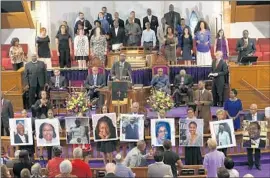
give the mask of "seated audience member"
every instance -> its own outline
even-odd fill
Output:
[[[72,175],[71,173],[73,168],[72,169],[72,165],[70,161],[69,160],[65,160],[61,162],[59,166],[60,172],[60,174],[55,177],[58,178],[77,178],[77,176],[76,175]],[[78,169],[77,171],[79,171]]]
[[[111,45],[119,44],[123,45],[125,42],[125,29],[123,27],[119,26],[119,21],[115,20],[113,23],[114,25],[112,29],[111,30],[111,35],[110,33],[111,39]]]
[[[169,94],[170,92],[170,86],[169,77],[165,74],[163,73],[163,69],[161,68],[158,69],[158,74],[154,76],[151,82],[152,87],[158,90],[164,91],[165,92]]]
[[[37,100],[33,107],[33,108],[35,112],[35,116],[40,119],[42,118],[44,119],[48,117],[47,113],[49,109],[52,109],[51,102],[47,99],[47,95],[46,90],[45,92],[44,90],[40,92],[40,98],[42,99]],[[33,116],[34,118],[34,113]]]
[[[148,176],[149,178],[154,177],[152,178],[159,177],[164,177],[166,175],[171,175],[169,176],[173,177],[172,171],[170,165],[164,164],[163,160],[164,158],[164,153],[160,151],[156,151],[154,155],[154,157],[155,163],[149,165],[148,168]]]
[[[224,163],[225,168],[228,170],[230,177],[231,178],[239,178],[239,172],[235,169],[233,169],[234,165],[234,162],[231,158],[227,157],[226,156]]]
[[[13,168],[13,167],[15,163],[19,163],[20,162],[19,157],[20,151],[22,150],[16,150],[14,154],[14,159],[10,160],[9,159],[6,163],[7,168]]]
[[[54,157],[50,160],[49,159],[47,166],[46,164],[47,173],[48,171],[48,176],[49,178],[53,178],[57,175],[60,174],[60,168],[59,166],[62,161],[64,161],[64,158],[61,158],[62,151],[62,147],[60,146],[54,146],[52,149]]]
[[[130,63],[126,61],[126,57],[124,53],[121,53],[120,56],[120,60],[114,63],[111,69],[111,76],[113,80],[118,80],[118,81],[122,80],[126,80],[127,77],[128,79],[128,80],[132,81],[131,75],[132,73],[131,67]]]
[[[163,162],[168,165],[170,165],[173,176],[173,177],[177,177],[177,171],[179,167],[179,169],[183,168],[183,164],[179,156],[176,152],[172,151],[172,145],[170,140],[166,140],[163,142],[163,146],[165,151],[164,150],[164,155]],[[177,164],[177,168],[176,166]]]
[[[265,116],[263,113],[258,113],[258,108],[257,104],[251,104],[250,108],[250,112],[245,116],[245,120],[252,121],[263,121]]]
[[[117,12],[114,13],[114,18],[113,22],[116,21],[120,22],[119,23],[119,27],[124,28],[125,28],[125,25],[123,20],[119,18],[119,13]],[[114,23],[112,23],[112,27],[114,27]]]
[[[155,49],[156,43],[156,35],[154,30],[150,29],[150,23],[148,22],[145,23],[146,28],[147,29],[143,30],[141,40],[141,46],[144,47],[144,50],[149,50],[151,52],[154,47]]]
[[[234,127],[235,130],[239,130],[241,127],[240,119],[239,114],[240,116],[240,111],[242,111],[243,110],[242,103],[240,99],[236,98],[237,94],[237,90],[235,89],[231,89],[230,94],[230,98],[225,101],[224,106],[224,110],[225,110],[228,117],[229,118],[233,119]]]
[[[19,43],[19,39],[15,37],[16,38],[13,38],[11,42],[11,46],[9,52],[9,57],[10,57],[13,68],[13,70],[17,71],[19,69],[24,66],[24,60],[26,63],[26,58],[23,50],[20,44]]]
[[[223,167],[219,167],[221,168],[218,168],[217,173],[217,178],[231,178],[229,173],[227,169]]]
[[[85,88],[88,90],[88,95],[91,101],[92,100],[95,98],[99,98],[99,92],[96,90],[99,88],[101,88],[105,86],[105,76],[103,74],[99,74],[98,72],[98,68],[97,67],[93,67],[92,70],[92,74],[89,74],[86,79],[84,83]]]
[[[254,176],[250,174],[246,174],[242,177],[245,178],[254,178]]]
[[[67,86],[67,81],[65,77],[66,76],[61,76],[60,74],[60,70],[58,69],[54,69],[54,76],[50,78],[50,82],[49,83],[51,89],[53,89],[66,88]]]
[[[14,164],[13,169],[14,176],[18,178],[21,178],[21,171],[25,168],[27,168],[30,172],[32,165],[31,161],[30,163],[29,155],[28,151],[24,150],[21,150],[20,155],[19,153],[19,158],[20,162]]]
[[[205,155],[203,163],[204,168],[207,170],[207,177],[217,177],[217,169],[220,167],[224,166],[225,154],[221,152],[216,149],[217,145],[217,141],[212,138],[209,138],[207,142],[210,152]]]
[[[141,31],[141,27],[136,23],[132,17],[129,17],[128,19],[128,23],[126,23],[125,29],[125,33],[127,40],[127,46],[137,46],[140,41],[141,33],[142,33]]]
[[[121,154],[119,152],[115,157],[116,166],[115,175],[122,178],[133,178],[135,177],[134,174],[130,168],[126,167],[123,163],[123,158]]]
[[[240,62],[243,56],[244,57],[249,56],[253,56],[256,51],[256,40],[254,39],[249,38],[249,34],[248,30],[244,30],[243,33],[243,37],[237,41],[236,50],[238,53],[238,62]]]
[[[78,147],[73,150],[73,157],[74,159],[72,161],[72,173],[70,174],[75,175],[79,178],[82,177],[92,177],[92,174],[90,166],[82,160],[83,158],[83,152],[82,148]]]
[[[31,178],[42,178],[41,165],[39,163],[35,163],[31,168]]]
[[[174,99],[177,106],[178,106],[183,103],[183,94],[187,94],[188,98],[188,102],[192,102],[193,100],[193,88],[192,90],[193,83],[193,79],[191,75],[185,73],[187,72],[183,69],[182,69],[179,74],[175,76],[174,83],[175,90],[173,94]]]
[[[105,167],[106,174],[104,178],[118,178],[118,175],[117,177],[115,173],[116,171],[116,165],[113,163],[107,163]]]
[[[22,169],[22,171],[20,173],[20,177],[23,178],[31,178],[31,174],[29,170],[26,168]]]
[[[146,145],[145,141],[141,140],[137,142],[137,147],[135,147],[127,153],[126,158],[125,156],[124,164],[125,166],[133,168],[134,167],[138,167],[145,166],[146,164],[146,158],[149,156],[151,156],[151,152],[145,155],[143,155],[144,150],[145,152]]]
[[[87,20],[85,19],[84,14],[85,13],[79,12],[79,20],[77,21],[76,22],[74,30],[74,33],[76,33],[78,29],[79,24],[82,24],[83,25],[84,33],[85,35],[89,36],[89,32],[92,28],[92,27],[91,23]]]
[[[9,171],[6,165],[2,164],[1,165],[1,177],[4,178],[11,178],[10,172]]]

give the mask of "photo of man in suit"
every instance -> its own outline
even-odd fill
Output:
[[[26,85],[26,89],[29,89],[29,103],[31,107],[36,101],[36,96],[39,96],[40,91],[45,89],[44,88],[46,85],[47,87],[47,71],[44,62],[40,61],[37,60],[37,56],[35,55],[33,55],[31,61],[29,62],[25,65],[24,76],[24,81]]]
[[[86,79],[84,83],[84,87],[88,90],[88,95],[91,101],[92,100],[95,98],[99,98],[99,92],[96,90],[99,88],[101,88],[105,86],[105,76],[103,74],[99,74],[98,72],[98,68],[97,67],[93,67],[92,70],[92,74],[89,74]]]
[[[222,51],[217,51],[215,55],[216,56],[216,60],[213,60],[212,65],[212,69],[210,75],[209,73],[209,77],[213,79],[212,91],[213,99],[213,104],[214,106],[223,107],[223,105],[224,99],[223,99],[225,83],[225,77],[228,73],[228,67],[226,63],[222,58],[223,54]]]
[[[250,122],[248,129],[249,138],[251,139],[247,140],[244,140],[243,145],[243,147],[254,148],[265,148],[266,144],[266,140],[263,140],[260,138],[261,128],[258,122]]]
[[[164,17],[166,20],[166,24],[174,28],[175,30],[178,24],[179,25],[181,24],[180,20],[181,22],[181,18],[180,14],[174,11],[174,5],[170,4],[169,7],[169,12],[165,14],[164,13]]]
[[[147,29],[146,28],[145,24],[148,22],[150,23],[150,29],[154,31],[156,36],[157,32],[157,28],[159,25],[157,16],[152,15],[152,11],[149,7],[147,10],[147,16],[143,18],[143,30]]]
[[[183,69],[182,69],[179,74],[175,76],[174,83],[175,90],[173,94],[173,98],[174,98],[176,104],[174,105],[179,106],[181,104],[183,104],[183,94],[187,94],[188,98],[188,102],[192,102],[193,100],[193,88],[192,90],[193,83],[193,79],[191,75],[185,73],[187,72]]]
[[[5,99],[3,96],[1,91],[0,90],[1,104],[1,136],[7,135],[5,136],[10,136],[9,125],[9,120],[10,118],[14,118],[14,115],[13,106],[10,100]],[[5,130],[6,134],[4,132]]]
[[[120,56],[120,60],[114,63],[111,69],[111,76],[114,81],[116,81],[127,80],[124,78],[128,78],[132,83],[131,73],[132,75],[131,67],[130,63],[126,62],[126,57],[124,53],[121,53]]]
[[[139,134],[138,125],[136,121],[136,118],[135,117],[131,117],[129,121],[129,123],[125,128],[125,139],[133,139],[138,140],[139,138]]]
[[[249,56],[253,56],[256,51],[256,40],[254,39],[248,38],[249,34],[248,30],[244,30],[243,33],[243,37],[237,41],[236,51],[238,52],[238,62],[240,62],[243,56],[244,57]]]
[[[28,135],[26,133],[25,135],[25,130],[24,121],[17,121],[16,128],[17,132],[18,133],[14,135],[14,143],[16,144],[25,143],[29,143]]]
[[[65,77],[60,75],[60,70],[58,69],[54,69],[54,76],[50,78],[49,85],[51,89],[57,89],[61,88],[60,89],[68,87],[67,86],[67,82]]]

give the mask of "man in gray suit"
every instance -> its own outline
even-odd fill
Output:
[[[165,14],[164,13],[164,17],[166,20],[166,24],[174,28],[175,30],[178,24],[179,26],[181,23],[181,18],[180,14],[174,11],[174,5],[170,4],[169,7],[169,12]]]
[[[156,151],[154,155],[154,157],[155,163],[149,165],[148,168],[148,176],[149,178],[154,177],[152,178],[159,177],[164,177],[166,175],[173,177],[172,170],[170,165],[164,164],[163,160],[164,158],[164,153],[161,151]]]
[[[60,71],[59,69],[55,69],[54,72],[54,76],[50,78],[50,82],[49,84],[51,89],[64,88],[68,87],[67,86],[67,82],[65,77],[60,75]]]
[[[221,51],[217,51],[215,55],[216,56],[216,60],[213,60],[212,65],[212,70],[210,74],[208,75],[213,79],[212,92],[213,100],[213,104],[214,106],[223,107],[223,99],[225,83],[225,78],[228,73],[228,67],[225,61],[223,60],[222,59],[223,54]]]
[[[48,85],[47,82],[47,74],[46,65],[41,61],[37,61],[37,57],[38,56],[34,55],[32,56],[32,60],[25,65],[24,76],[24,81],[26,85],[26,89],[29,89],[29,103],[31,107],[36,101],[36,97],[38,97],[41,90],[44,90],[44,87]]]
[[[9,100],[5,99],[4,98],[2,94],[2,92],[0,92],[1,102],[1,136],[4,136],[4,129],[6,133],[6,136],[9,136],[10,135],[9,126],[9,120],[10,118],[14,118],[14,113],[12,104]]]
[[[252,39],[248,37],[249,33],[248,30],[244,30],[243,33],[243,38],[239,39],[237,42],[236,50],[238,53],[238,62],[240,62],[243,56],[244,57],[249,56],[253,56],[256,51],[256,40],[254,39]]]
[[[103,74],[99,74],[98,72],[98,68],[97,67],[93,67],[92,70],[92,74],[89,74],[86,79],[84,83],[84,85],[88,91],[88,95],[91,100],[95,98],[99,98],[99,92],[96,90],[99,88],[101,88],[105,86],[105,78]]]
[[[130,63],[129,63],[125,61],[125,56],[126,58],[125,54],[121,53],[120,56],[120,61],[115,62],[112,67],[111,72],[112,79],[118,81],[125,80],[125,78],[128,78],[132,83],[132,77],[131,72],[132,74],[131,67]]]

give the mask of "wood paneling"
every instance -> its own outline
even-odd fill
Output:
[[[238,6],[236,5],[236,1],[231,1],[231,22],[243,22],[262,21],[270,21],[270,5],[244,5]]]

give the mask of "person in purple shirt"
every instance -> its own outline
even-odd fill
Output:
[[[228,62],[229,52],[228,40],[226,38],[224,34],[224,30],[222,29],[220,29],[217,34],[216,37],[214,47],[214,54],[218,51],[222,51],[223,55],[222,59],[226,61],[227,62]]]
[[[195,38],[197,51],[197,55],[196,57],[197,61],[197,65],[203,66],[207,65],[211,65],[212,61],[211,52],[210,53],[211,46],[210,42],[211,40],[210,33],[210,29],[208,25],[204,20],[200,20],[197,24],[194,31]]]
[[[223,167],[224,165],[225,156],[223,152],[221,152],[216,149],[217,147],[217,143],[215,139],[211,138],[207,140],[207,142],[210,152],[205,155],[203,163],[204,168],[207,170],[207,177],[210,178],[217,177],[217,170],[219,167]]]

